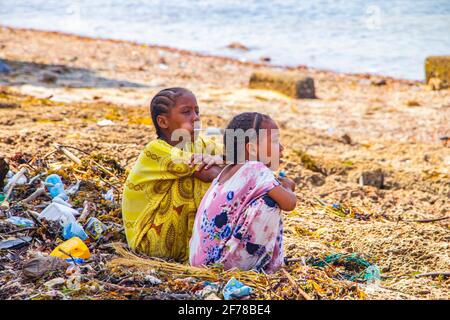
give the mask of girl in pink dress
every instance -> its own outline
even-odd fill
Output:
[[[228,164],[214,180],[200,203],[194,224],[193,234],[190,241],[190,263],[194,266],[205,266],[211,264],[222,264],[225,269],[237,268],[243,270],[253,270],[271,273],[283,265],[283,229],[281,211],[292,211],[296,204],[296,197],[294,193],[295,184],[291,179],[284,177],[275,177],[271,169],[276,169],[283,148],[279,143],[277,125],[269,116],[254,112],[252,113],[243,113],[234,117],[228,126],[224,136],[225,160]],[[247,133],[243,139],[236,138],[233,133]],[[276,164],[273,160],[275,154]]]

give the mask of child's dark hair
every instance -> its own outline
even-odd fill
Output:
[[[176,103],[177,98],[181,96],[186,93],[193,93],[187,89],[179,87],[175,87],[171,88],[167,88],[162,90],[155,95],[151,101],[150,106],[150,110],[152,121],[155,127],[157,136],[160,139],[162,135],[161,129],[157,122],[157,116],[159,115],[168,113],[170,108],[174,107]]]
[[[228,125],[225,131],[223,139],[224,145],[224,159],[225,163],[229,164],[230,163],[237,164],[239,159],[238,158],[238,138],[234,135],[227,137],[227,131],[229,134],[231,129],[235,131],[240,129],[246,132],[251,129],[254,129],[256,136],[250,136],[246,134],[244,140],[244,146],[251,141],[249,140],[258,137],[260,128],[263,121],[271,120],[271,118],[267,115],[256,112],[246,112],[235,116]],[[234,143],[232,144],[226,140],[232,138]]]

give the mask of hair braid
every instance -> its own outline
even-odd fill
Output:
[[[231,132],[228,130],[243,130],[244,133],[251,129],[254,129],[256,133],[256,137],[259,137],[259,132],[261,125],[264,120],[268,120],[271,118],[269,116],[256,112],[246,112],[238,115],[234,117],[228,125],[225,132],[224,137],[224,149],[225,147],[224,158],[225,162],[229,163],[231,160],[235,165],[238,161],[238,141],[237,137],[233,134],[233,145],[232,149],[228,149],[232,146],[227,145],[227,132]],[[250,138],[246,133],[244,141],[245,145],[250,142]]]
[[[157,137],[161,138],[162,134],[161,129],[157,123],[157,119],[158,115],[165,114],[169,113],[169,109],[175,106],[177,98],[186,93],[192,93],[188,89],[177,87],[172,88],[167,88],[162,90],[155,95],[151,101],[150,106],[150,110],[152,121],[156,130]]]

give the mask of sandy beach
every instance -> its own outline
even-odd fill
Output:
[[[158,91],[166,87],[182,86],[191,89],[198,98],[203,126],[224,127],[233,116],[243,111],[257,111],[269,114],[282,128],[282,142],[286,150],[282,168],[297,184],[298,205],[295,211],[285,214],[285,248],[287,257],[320,256],[336,252],[362,254],[380,268],[383,280],[376,289],[361,287],[367,299],[450,299],[450,283],[448,277],[416,277],[417,273],[448,272],[450,267],[450,219],[427,222],[416,222],[450,216],[450,145],[445,146],[439,137],[450,136],[450,90],[433,91],[421,82],[364,74],[343,74],[303,67],[289,69],[314,79],[317,99],[292,99],[272,91],[248,89],[248,82],[252,71],[275,67],[265,64],[248,63],[228,58],[206,56],[187,51],[114,40],[96,39],[58,33],[0,27],[0,58],[12,68],[11,73],[0,73],[0,155],[8,159],[19,153],[40,157],[55,149],[53,143],[68,145],[90,152],[99,152],[115,159],[125,168],[130,169],[145,144],[156,137],[149,116],[149,101]],[[343,217],[327,212],[318,206],[317,197],[329,203],[350,206],[367,218]],[[12,268],[5,268],[0,275],[3,290],[11,296],[25,298],[17,286],[9,288],[13,282],[22,283],[21,279],[12,277]],[[363,172],[383,172],[384,184],[382,188],[358,183]],[[98,126],[98,120],[113,120],[114,126]],[[32,293],[35,287],[29,283],[25,285]]]

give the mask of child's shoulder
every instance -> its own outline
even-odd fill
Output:
[[[250,168],[258,168],[265,169],[263,168],[270,170],[265,164],[259,161],[246,161],[245,165]]]
[[[248,161],[245,163],[246,171],[252,171],[257,174],[260,175],[264,173],[265,174],[273,174],[273,172],[263,163],[259,161]]]

